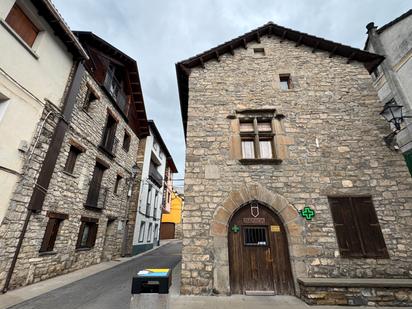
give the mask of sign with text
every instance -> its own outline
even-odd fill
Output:
[[[243,223],[246,224],[265,224],[265,218],[243,218]]]
[[[280,226],[278,225],[272,225],[270,226],[271,232],[280,232]]]

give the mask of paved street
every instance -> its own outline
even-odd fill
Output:
[[[172,242],[137,258],[120,265],[96,274],[50,292],[25,302],[12,307],[14,309],[46,309],[50,308],[67,309],[83,308],[92,309],[128,309],[130,302],[131,279],[134,273],[139,269],[151,267],[156,268],[172,268],[181,260],[181,242]]]

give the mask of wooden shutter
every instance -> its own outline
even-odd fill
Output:
[[[55,241],[57,236],[60,220],[54,218],[50,218],[47,224],[46,228],[41,247],[39,251],[42,252],[52,251],[53,250]]]
[[[98,203],[98,199],[101,187],[101,183],[103,178],[103,174],[105,169],[105,167],[104,167],[98,163],[96,163],[94,170],[92,179],[90,185],[86,203],[86,206],[96,207]]]
[[[32,47],[35,40],[39,32],[39,30],[27,16],[19,6],[15,3],[5,20],[10,27],[31,47]]]
[[[89,223],[90,225],[90,229],[88,238],[87,242],[89,248],[94,247],[96,239],[98,227],[98,224],[94,223]]]
[[[350,202],[350,198],[346,197],[329,197],[329,201],[333,219],[335,229],[338,242],[340,253],[342,257],[359,257],[363,256],[361,244],[359,235],[355,224],[355,220]]]
[[[375,210],[371,197],[352,197],[352,202],[354,210],[356,214],[359,229],[363,245],[365,257],[388,257],[388,254],[386,246],[381,230]]]
[[[64,170],[69,173],[72,174],[74,170],[75,164],[78,156],[81,151],[75,147],[73,146],[71,146],[69,152],[67,160],[65,166]]]
[[[83,222],[82,220],[80,227],[77,241],[76,246],[76,248],[80,248],[81,246],[81,242],[84,230],[84,229],[86,222]]]

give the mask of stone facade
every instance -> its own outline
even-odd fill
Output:
[[[183,209],[183,251],[181,294],[230,294],[227,238],[229,217],[244,203],[256,199],[272,207],[282,220],[286,228],[296,292],[299,294],[298,277],[401,278],[412,278],[412,242],[410,236],[412,224],[412,180],[401,155],[392,152],[382,140],[389,132],[388,126],[379,116],[382,107],[369,75],[363,64],[340,56],[329,57],[329,53],[275,37],[263,36],[256,42],[247,43],[247,48],[236,48],[233,55],[225,53],[216,60],[205,61],[204,66],[192,67],[189,77],[189,88],[185,188],[185,205]],[[340,256],[327,196],[371,194],[389,254],[390,259],[347,259]],[[246,109],[274,109],[285,117],[281,122],[285,139],[276,146],[282,150],[282,162],[261,164],[244,164],[235,156],[241,149],[234,149],[232,125],[237,111]],[[295,209],[302,209],[306,204],[316,210],[316,217],[311,221],[302,220]],[[280,90],[279,74],[290,74],[293,88],[288,90]],[[264,49],[264,53],[254,53],[254,48]]]
[[[64,139],[48,190],[42,211],[32,215],[22,246],[13,275],[10,287],[15,288],[98,263],[103,260],[112,259],[120,256],[128,213],[128,194],[132,167],[136,162],[139,140],[116,109],[110,99],[90,75],[86,72],[78,95],[72,118]],[[0,228],[0,284],[3,285],[14,253],[27,210],[26,207],[29,201],[55,126],[60,115],[58,110],[53,110],[52,116],[47,118],[38,142],[33,142],[33,155],[25,161],[25,170],[10,204],[7,214]],[[92,210],[84,207],[97,157],[108,165],[103,176],[102,187],[99,197],[99,205],[103,206],[103,210]],[[43,254],[39,252],[48,220],[47,211],[67,214],[68,218],[63,221],[59,229],[53,251]],[[76,245],[82,216],[98,219],[98,227],[95,245],[90,249],[76,249]],[[99,149],[108,111],[118,119],[116,134],[117,145],[114,151],[115,157],[111,158]],[[78,157],[72,174],[68,174],[64,169],[70,147],[73,143],[85,149]],[[99,98],[92,102],[87,112],[83,108],[88,88],[92,88]],[[128,153],[123,149],[121,143],[126,129],[132,137]],[[123,175],[116,195],[113,190],[117,175]],[[44,111],[42,121],[48,113],[50,107]]]

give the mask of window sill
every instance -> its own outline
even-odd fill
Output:
[[[55,251],[46,251],[44,252],[39,252],[39,256],[50,256],[55,255],[58,253]]]
[[[113,152],[109,150],[104,147],[105,146],[99,145],[99,149],[103,152],[111,159],[112,159],[116,157],[115,154],[111,153]]]
[[[84,207],[89,209],[98,211],[102,211],[103,208],[101,208],[96,205],[86,204],[85,202]]]
[[[76,251],[77,252],[88,251],[92,250],[93,247],[86,247],[82,248],[76,248],[75,252]]]
[[[0,23],[16,40],[32,55],[35,59],[39,59],[39,57],[35,51],[10,27],[7,23],[6,21],[1,18],[0,19]]]
[[[278,165],[282,163],[282,160],[278,159],[240,159],[239,162],[243,165]]]
[[[63,171],[63,175],[64,174],[73,178],[77,178],[79,177],[66,171]]]

